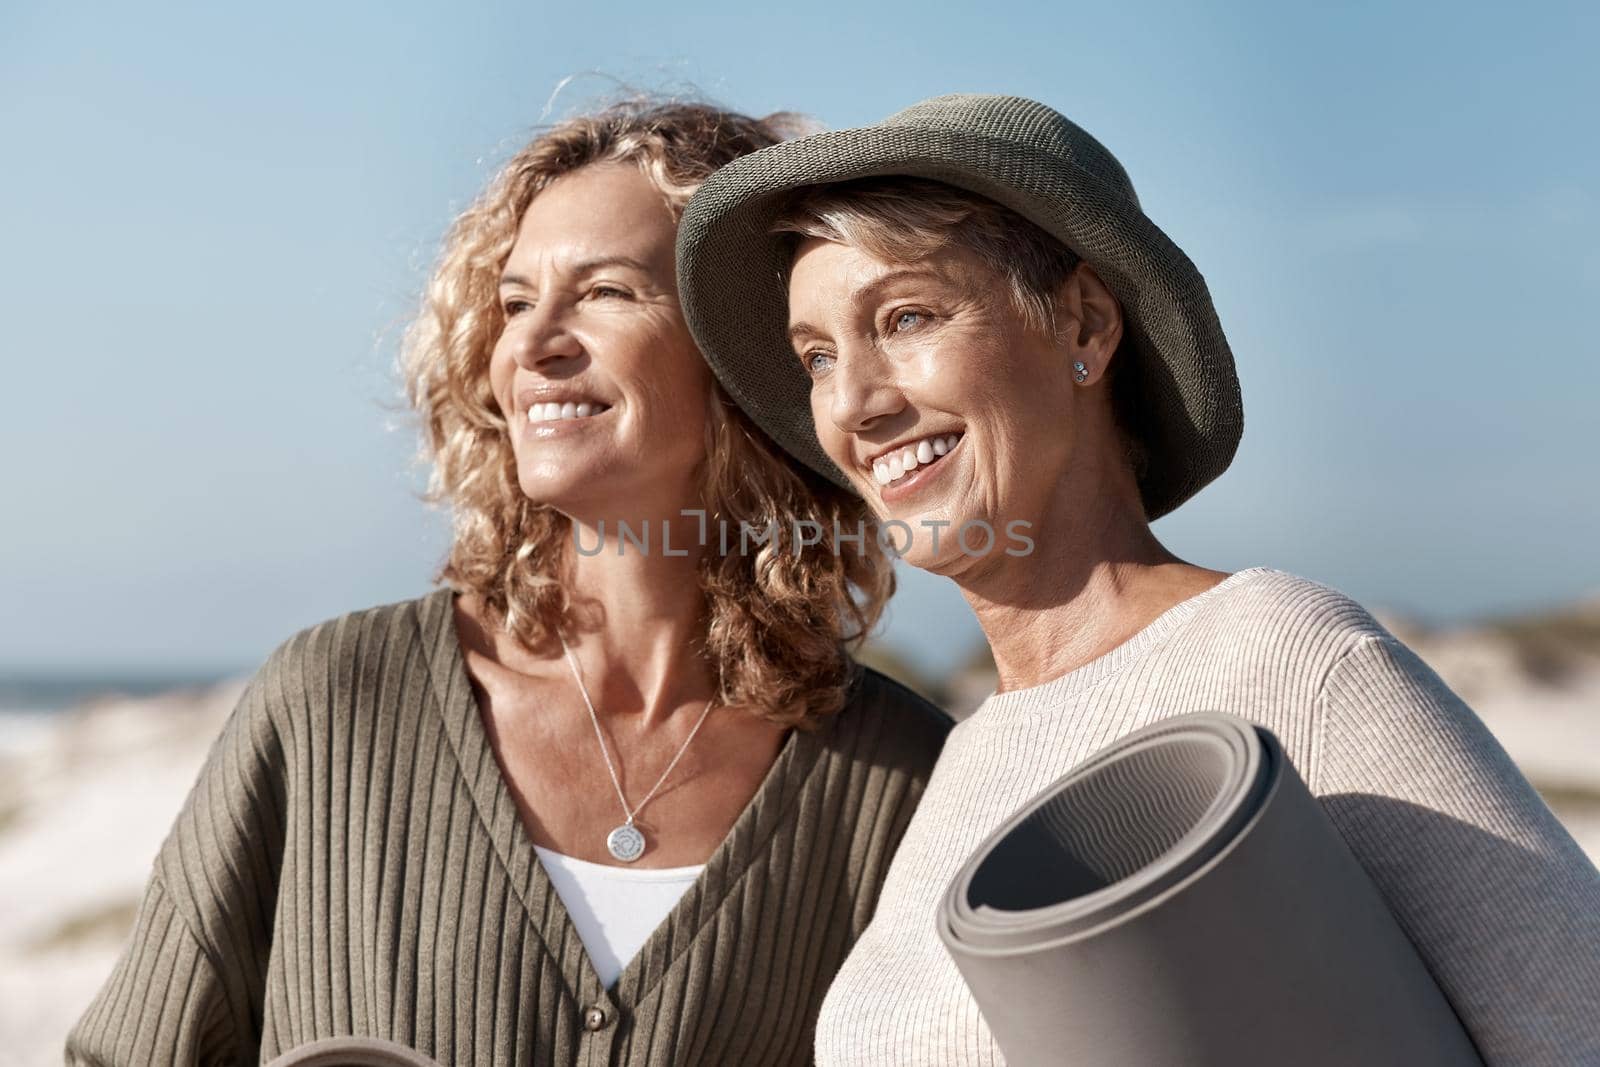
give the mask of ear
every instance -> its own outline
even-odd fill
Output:
[[[1105,375],[1123,334],[1123,314],[1119,302],[1087,262],[1080,261],[1062,284],[1058,292],[1056,312],[1063,356],[1068,362],[1081,361],[1088,367],[1088,376],[1082,384],[1086,386],[1095,384]]]

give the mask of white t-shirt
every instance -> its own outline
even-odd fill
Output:
[[[584,861],[534,845],[536,853],[567,910],[603,985],[609,988],[703,870],[704,865],[654,869],[623,868]]]

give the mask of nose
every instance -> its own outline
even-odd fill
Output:
[[[507,327],[516,331],[516,341],[513,352],[517,364],[524,370],[550,370],[552,365],[582,355],[583,347],[570,329],[567,321],[568,309],[555,299],[547,299],[523,313]]]
[[[854,434],[864,432],[880,419],[896,414],[905,407],[906,401],[882,353],[867,345],[861,345],[850,351],[840,350],[831,377],[830,418],[841,431]]]

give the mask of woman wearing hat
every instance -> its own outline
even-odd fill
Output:
[[[877,913],[829,992],[816,1032],[821,1064],[997,1064],[1000,1054],[934,929],[937,902],[960,865],[995,827],[1070,768],[1119,737],[1158,719],[1197,710],[1229,710],[1271,728],[1381,892],[1489,1063],[1600,1063],[1600,876],[1479,720],[1415,655],[1345,595],[1267,566],[1227,574],[1177,559],[1149,528],[1227,468],[1242,432],[1242,408],[1232,358],[1200,273],[1144,213],[1120,163],[1092,136],[1039,102],[963,94],[927,100],[873,127],[811,135],[743,157],[714,176],[690,202],[678,238],[680,288],[692,331],[728,392],[791,454],[869,503],[913,565],[953,578],[977,614],[999,670],[997,690],[953,732],[892,867]]]
[[[67,1041],[68,1062],[106,1064],[393,1062],[396,1045],[446,1064],[798,1064],[810,1061],[813,1025],[827,984],[865,923],[949,724],[933,707],[847,657],[849,642],[870,628],[893,584],[885,556],[721,541],[724,524],[854,526],[866,506],[774,449],[719,392],[680,315],[672,255],[679,211],[699,183],[721,164],[776,140],[775,124],[701,106],[640,103],[559,123],[518,153],[454,225],[404,356],[404,373],[436,469],[432,496],[454,506],[456,535],[434,593],[333,618],[289,637],[252,678],[156,860],[130,945]]]

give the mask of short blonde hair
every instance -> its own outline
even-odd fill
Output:
[[[571,583],[570,519],[522,494],[507,425],[487,379],[488,358],[505,324],[496,289],[522,216],[535,196],[558,178],[594,163],[632,161],[658,186],[676,214],[710,173],[735,158],[779,141],[798,120],[787,112],[758,120],[702,104],[632,99],[553,125],[511,158],[449,230],[418,315],[406,333],[399,362],[407,396],[424,424],[420,458],[432,467],[425,501],[450,504],[454,518],[453,544],[433,579],[479,595],[496,620],[530,650],[549,650],[575,622]],[[781,530],[754,554],[705,552],[700,578],[707,609],[703,651],[712,663],[722,703],[745,706],[769,721],[810,729],[841,708],[856,670],[847,652],[873,628],[896,585],[890,561],[876,536],[876,520],[862,500],[791,460],[713,383],[702,486],[707,521]],[[802,548],[789,536],[803,522],[825,531],[821,543]],[[837,549],[832,533],[868,530],[851,552]]]
[[[989,198],[931,179],[894,175],[801,187],[778,214],[768,232],[790,235],[790,266],[801,239],[811,237],[852,246],[891,262],[911,264],[949,245],[970,250],[1004,282],[1013,306],[1029,325],[1052,336],[1057,333],[1056,307],[1059,290],[1082,260],[1080,256],[1036,224]],[[1129,365],[1138,355],[1130,333],[1125,332],[1107,371],[1113,413],[1128,467],[1141,482],[1148,468],[1149,452],[1140,434],[1141,414]]]

